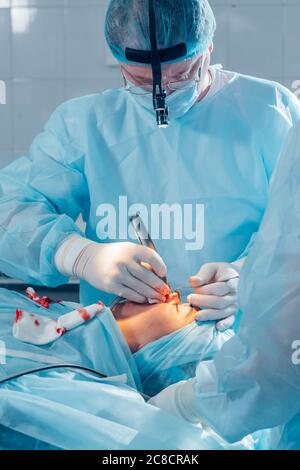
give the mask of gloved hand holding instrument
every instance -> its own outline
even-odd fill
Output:
[[[145,242],[142,246],[132,243],[125,242],[119,243],[97,243],[77,235],[73,235],[64,241],[56,251],[55,262],[58,270],[63,274],[69,276],[75,276],[87,282],[98,290],[117,295],[127,300],[137,303],[147,303],[149,298],[157,302],[165,302],[169,291],[165,278],[167,270],[166,266],[156,250],[149,248]]]
[[[130,222],[133,230],[138,240],[142,246],[152,250],[154,253],[158,254],[156,247],[142,219],[141,218],[139,212],[133,216],[130,217]],[[164,284],[164,290],[160,293],[164,294],[165,298],[162,302],[167,302],[174,301],[175,304],[179,303],[179,298],[177,293],[172,291],[166,275],[162,275],[161,279]],[[142,267],[150,271],[154,268],[147,262],[142,262]],[[125,300],[120,297],[116,298],[111,305],[111,309],[117,304]],[[155,297],[153,298],[149,298],[146,300],[150,303],[159,302]]]

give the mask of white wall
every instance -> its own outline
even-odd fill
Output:
[[[118,69],[107,65],[107,54],[103,34],[104,14],[107,0],[0,0],[0,79],[5,80],[7,85],[7,105],[0,105],[0,168],[17,155],[26,154],[33,137],[41,130],[49,115],[59,103],[73,96],[104,90],[105,88],[119,86],[121,82]],[[300,79],[300,0],[210,0],[217,18],[218,28],[215,43],[214,62],[221,62],[226,68],[279,81],[291,88],[292,82]]]

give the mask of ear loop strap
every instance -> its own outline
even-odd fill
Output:
[[[208,73],[208,69],[210,64],[210,54],[208,48],[202,55],[200,72],[199,77],[199,86],[198,90],[199,98],[201,95],[210,84],[211,81],[210,76]],[[209,79],[208,81],[204,75],[205,73],[209,75],[207,75]]]

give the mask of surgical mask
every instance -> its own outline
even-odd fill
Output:
[[[167,97],[167,104],[169,108],[169,112],[170,120],[179,118],[183,116],[194,106],[202,92],[209,86],[209,74],[207,74],[210,57],[209,53],[203,53],[202,62],[198,78],[188,81],[177,82],[178,84],[182,83],[182,88],[177,89]],[[135,100],[135,101],[149,111],[154,113],[152,94],[139,87],[135,86],[127,80],[127,91],[135,90],[131,93]]]
[[[199,84],[196,82],[194,86],[186,89],[176,91],[167,98],[167,104],[169,108],[169,112],[170,120],[179,118],[185,115],[194,105],[197,101],[199,96]]]
[[[198,98],[198,90],[196,86],[188,90],[177,91],[168,97],[167,98],[167,103],[169,111],[170,120],[179,118],[186,114],[192,107],[196,102]],[[151,95],[144,95],[132,95],[135,101],[136,102],[152,113],[155,113],[153,106],[153,100]]]

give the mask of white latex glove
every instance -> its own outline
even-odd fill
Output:
[[[237,292],[240,272],[245,260],[245,258],[233,263],[210,263],[203,265],[197,275],[190,278],[190,285],[195,289],[195,293],[188,296],[188,302],[192,305],[201,308],[206,308],[197,314],[196,319],[199,321],[221,320],[217,322],[216,327],[219,331],[224,331],[232,326],[235,321],[235,316],[238,310],[237,303]]]
[[[165,389],[157,395],[149,400],[148,403],[173,415],[195,424],[201,421],[196,409],[196,399],[193,390],[193,385],[195,378],[186,381],[182,381],[172,385]]]
[[[169,287],[160,279],[166,275],[167,269],[162,259],[154,250],[132,243],[98,243],[76,236],[72,236],[63,242],[58,249],[55,256],[55,262],[58,269],[65,275],[74,275],[84,280],[97,289],[122,297],[137,303],[147,303],[149,298],[159,302],[165,302]]]

